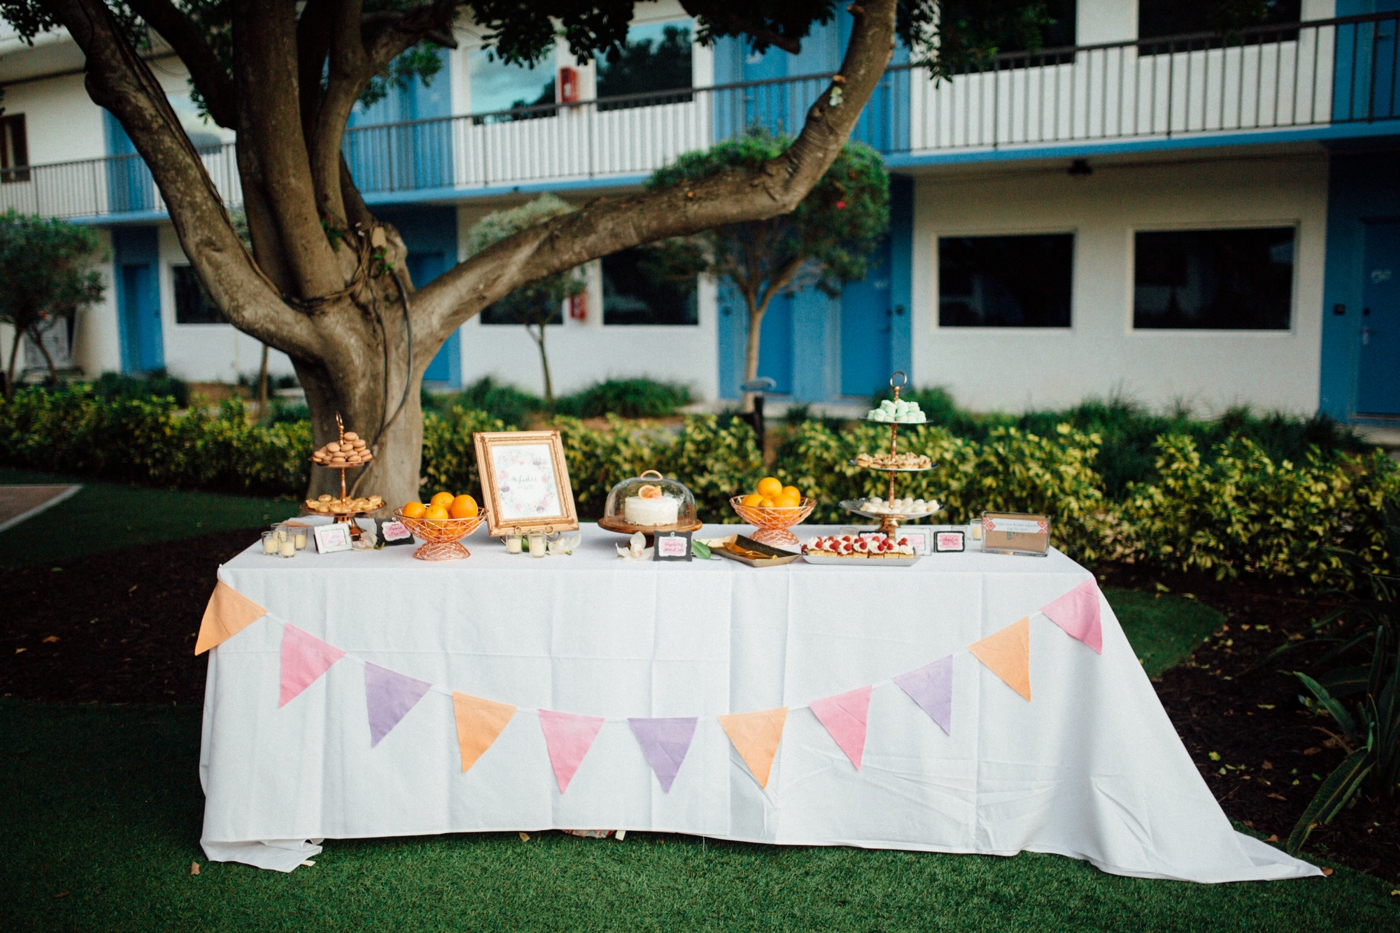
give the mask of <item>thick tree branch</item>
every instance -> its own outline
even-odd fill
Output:
[[[308,0],[297,22],[298,89],[304,137],[310,145],[320,104],[324,69],[329,51],[330,18],[337,0]]]
[[[203,31],[189,16],[178,9],[168,0],[127,0],[127,5],[162,36],[186,66],[195,87],[203,98],[209,114],[219,126],[234,129],[237,125],[237,112],[233,82],[206,39]]]
[[[315,355],[321,344],[308,319],[290,310],[258,271],[230,223],[229,217],[199,158],[149,67],[133,50],[102,0],[52,0],[50,7],[85,54],[86,84],[90,97],[116,115],[158,183],[181,243],[215,302],[238,328],[293,355]]]
[[[445,336],[471,316],[524,283],[632,246],[737,222],[763,219],[792,211],[820,179],[838,155],[885,70],[894,46],[895,0],[873,0],[852,10],[855,22],[841,70],[809,110],[801,133],[785,152],[755,173],[736,170],[718,175],[688,188],[684,186],[589,204],[582,209],[517,233],[450,270],[416,293],[415,350],[428,358]]]
[[[295,10],[294,0],[237,0],[234,18],[235,67],[240,85],[251,90],[240,98],[244,109],[239,126],[240,146],[251,140],[261,168],[270,210],[277,223],[286,263],[301,298],[313,298],[334,293],[344,286],[330,244],[322,228],[317,208],[309,158],[302,132],[298,87]]]

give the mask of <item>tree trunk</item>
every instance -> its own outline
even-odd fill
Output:
[[[58,376],[55,364],[51,355],[43,343],[42,336],[42,332],[37,325],[32,330],[30,338],[36,345],[44,359],[49,370],[51,386],[57,387],[58,383]]]
[[[22,330],[16,326],[7,368],[7,375],[5,387],[6,399],[13,398],[15,379],[15,367],[19,345],[24,336]]]
[[[544,399],[548,410],[553,413],[554,403],[554,397],[551,374],[546,349],[546,332],[547,322],[541,322],[538,326],[540,330],[537,337],[527,324],[527,329],[537,344],[540,354],[543,372],[544,390]]]
[[[269,349],[265,342],[262,346],[259,375],[257,385],[258,417],[260,422],[267,422],[269,394],[268,387],[268,371]]]

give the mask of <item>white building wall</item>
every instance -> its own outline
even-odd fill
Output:
[[[170,373],[188,381],[235,383],[240,375],[255,377],[259,371],[262,343],[228,324],[177,324],[172,266],[188,263],[172,225],[161,226],[159,233],[159,283],[162,312],[162,330],[166,367]],[[290,360],[282,351],[272,350],[269,355],[269,372],[273,375],[286,375],[295,372]]]
[[[1318,406],[1323,272],[1326,228],[1327,164],[1321,152],[1314,155],[1131,166],[1097,165],[1091,177],[1070,177],[1062,167],[950,178],[924,178],[916,184],[913,302],[913,381],[920,386],[946,385],[962,405],[978,410],[1024,410],[1071,406],[1087,398],[1121,396],[1161,410],[1182,401],[1203,415],[1237,404],[1308,415]],[[1133,231],[1219,227],[1296,225],[1292,327],[1286,332],[1133,330]],[[1071,322],[1070,328],[942,328],[938,326],[938,237],[1052,232],[1075,234]]]
[[[102,300],[78,311],[74,329],[73,361],[87,377],[94,378],[107,371],[121,372],[121,350],[120,333],[117,315],[117,299],[110,231],[101,228],[97,232],[102,244],[104,260],[96,265],[104,283]]]

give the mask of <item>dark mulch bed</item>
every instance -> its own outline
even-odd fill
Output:
[[[1255,582],[1219,582],[1209,578],[1136,571],[1132,568],[1112,567],[1098,570],[1103,583],[1152,591],[1160,585],[1179,595],[1190,594],[1224,613],[1229,621],[1189,661],[1166,672],[1155,684],[1159,696],[1197,766],[1228,816],[1261,833],[1285,841],[1321,782],[1346,757],[1343,748],[1330,734],[1336,731],[1331,718],[1307,711],[1299,698],[1306,691],[1291,670],[1309,671],[1308,663],[1322,651],[1304,646],[1249,670],[1292,636],[1308,634],[1312,622],[1334,605],[1316,597],[1302,598],[1280,585]],[[1400,803],[1362,800],[1327,824],[1313,830],[1305,850],[1392,881],[1400,879]]]
[[[79,703],[202,703],[207,662],[192,655],[197,629],[219,565],[256,539],[257,530],[214,533],[182,541],[108,553],[15,571],[0,579],[0,603],[5,621],[0,636],[0,694],[28,700]],[[1286,670],[1303,669],[1311,656],[1306,649],[1247,672],[1250,666],[1294,634],[1302,634],[1327,605],[1272,584],[1230,583],[1111,567],[1099,571],[1103,583],[1151,590],[1159,584],[1178,594],[1189,593],[1228,615],[1227,625],[1186,663],[1166,673],[1156,684],[1159,696],[1206,780],[1229,816],[1264,834],[1285,839],[1320,782],[1345,756],[1327,732],[1332,720],[1305,711],[1299,700],[1301,685]],[[1313,833],[1307,850],[1389,880],[1400,880],[1400,805],[1364,801]]]
[[[215,582],[217,567],[258,538],[259,529],[213,533],[194,538],[110,552],[17,570],[0,576],[0,602],[5,620],[0,636],[0,694],[28,700],[79,703],[202,703],[207,662],[192,655],[201,617]]]

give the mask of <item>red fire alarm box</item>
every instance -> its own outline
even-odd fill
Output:
[[[570,67],[561,67],[558,74],[559,102],[574,102],[579,100],[579,75],[577,69]]]
[[[568,310],[569,318],[573,320],[582,321],[586,320],[587,316],[587,293],[585,292],[569,298],[568,303]]]

